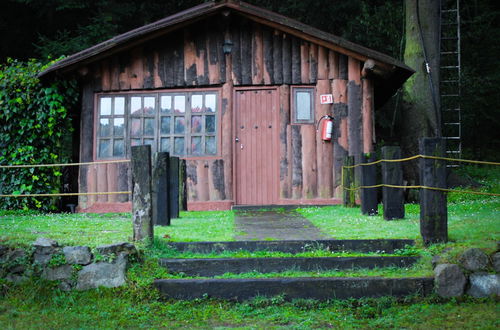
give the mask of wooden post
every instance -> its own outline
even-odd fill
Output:
[[[153,224],[155,225],[170,226],[169,200],[169,152],[158,152],[153,154],[152,169],[152,204]]]
[[[404,218],[404,197],[402,188],[395,188],[383,187],[383,206],[384,218],[385,220],[400,219]],[[403,184],[403,177],[402,166],[400,162],[382,162],[382,171],[383,183],[386,184],[402,186]],[[382,159],[401,159],[401,151],[400,147],[394,146],[382,147]]]
[[[378,201],[377,197],[378,193],[378,188],[369,188],[365,189],[361,189],[360,193],[361,203],[361,213],[367,215],[372,216],[378,214]],[[367,165],[365,166],[361,166],[361,186],[371,186],[376,185],[376,165]],[[375,161],[375,156],[372,152],[370,155],[362,154],[361,157],[363,163],[367,163]]]
[[[169,192],[170,202],[169,204],[170,218],[179,218],[179,161],[179,157],[170,157],[169,168],[170,173],[169,176],[170,180],[169,181]]]
[[[436,190],[426,189],[420,189],[420,230],[425,246],[434,243],[442,243],[447,242],[448,238],[447,221],[447,197],[445,192]],[[442,188],[446,189],[446,164],[445,160],[426,159],[420,159],[420,181],[423,186]],[[420,153],[423,155],[444,157],[445,151],[445,143],[443,138],[423,138],[419,141]]]
[[[186,169],[186,160],[181,159],[179,162],[179,210],[183,211],[187,211],[187,189],[186,178],[187,174]]]
[[[153,231],[152,210],[151,174],[151,147],[148,145],[131,147],[132,187],[132,206],[133,228],[133,240],[137,241],[145,239],[153,240],[154,235]]]
[[[354,168],[344,168],[343,173],[343,179],[342,177],[343,182],[342,184],[344,188],[343,191],[343,205],[347,207],[355,207],[355,191],[349,188],[353,188],[354,180]],[[350,166],[354,165],[354,156],[348,156],[344,158],[344,166]]]

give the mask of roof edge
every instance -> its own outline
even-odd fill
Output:
[[[303,39],[308,37],[313,42],[322,41],[324,46],[339,52],[362,60],[371,59],[391,67],[393,72],[396,67],[410,75],[416,72],[404,63],[390,56],[355,43],[277,13],[241,1],[227,0],[220,1],[210,1],[182,11],[154,22],[126,32],[69,56],[55,63],[50,67],[39,73],[39,78],[57,70],[69,71],[74,65],[91,63],[109,55],[131,47],[125,45],[134,41],[139,44],[171,31],[177,26],[200,19],[205,15],[215,13],[222,8],[229,8],[259,23],[279,29]]]

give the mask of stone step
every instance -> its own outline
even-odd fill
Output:
[[[168,242],[169,246],[181,252],[206,253],[220,253],[226,251],[236,251],[243,250],[252,252],[255,251],[272,251],[288,253],[298,253],[316,250],[341,251],[350,251],[366,253],[372,252],[379,253],[393,253],[398,249],[403,249],[407,245],[413,246],[415,241],[406,239],[378,239],[356,240],[339,240],[330,239],[326,240],[291,240],[269,241],[238,241],[216,242]]]
[[[189,276],[214,276],[221,275],[225,273],[245,273],[255,271],[262,273],[281,272],[288,270],[305,271],[343,270],[347,269],[366,268],[370,269],[388,267],[408,267],[414,264],[418,259],[418,257],[384,256],[365,256],[361,257],[300,257],[258,258],[231,258],[177,259],[160,259],[158,264],[167,268],[170,273],[183,273]]]
[[[320,300],[391,296],[399,297],[417,294],[424,295],[430,294],[433,289],[433,278],[383,278],[379,277],[359,278],[270,278],[248,279],[163,279],[153,282],[164,298],[177,299],[193,299],[205,297],[224,299],[247,300],[258,296],[271,297],[282,294],[286,300],[297,299],[315,299]]]

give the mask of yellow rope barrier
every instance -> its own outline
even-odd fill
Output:
[[[477,164],[494,165],[499,166],[500,163],[496,162],[482,161],[473,160],[459,159],[443,157],[423,155],[418,155],[400,159],[383,159],[372,162],[367,163],[363,163],[347,166],[342,167],[349,168],[355,168],[361,166],[366,166],[378,164],[384,162],[401,162],[408,161],[421,158],[428,159],[445,160],[449,161],[466,162]]]
[[[444,188],[424,186],[419,185],[409,186],[404,186],[385,184],[379,184],[375,185],[367,186],[362,186],[351,188],[340,186],[344,189],[351,191],[356,191],[360,189],[366,189],[384,187],[394,188],[409,189],[425,189],[442,191],[447,192],[451,192],[464,193],[482,195],[496,196],[500,196],[500,193],[495,193],[481,192],[473,191],[457,190]]]
[[[77,196],[98,195],[109,195],[126,194],[130,194],[133,192],[129,191],[120,191],[118,192],[101,192],[79,193],[70,193],[48,194],[14,194],[0,195],[0,197],[46,197],[65,196]]]
[[[27,164],[21,165],[0,165],[0,169],[3,168],[9,169],[10,168],[30,168],[51,167],[56,167],[73,166],[94,165],[105,164],[124,163],[128,163],[131,161],[129,160],[112,160],[110,161],[88,162],[77,163],[55,164],[37,164],[31,165]]]
[[[356,191],[360,189],[365,189],[385,187],[393,188],[410,189],[425,189],[449,192],[463,193],[472,194],[494,196],[500,196],[500,193],[493,193],[472,191],[458,190],[434,187],[424,186],[416,185],[418,186],[404,186],[385,184],[380,184],[368,186],[361,186],[352,188],[343,186],[344,173],[344,169],[350,169],[355,168],[359,166],[366,166],[378,164],[382,162],[399,162],[408,161],[421,158],[428,159],[444,160],[448,161],[467,162],[477,164],[493,165],[498,166],[500,163],[496,162],[483,161],[460,159],[451,158],[434,156],[422,155],[421,154],[409,157],[400,159],[383,159],[368,163],[363,163],[352,165],[346,166],[342,166],[341,171],[341,188],[350,191]]]
[[[431,159],[444,160],[460,162],[467,162],[477,164],[494,165],[499,166],[500,164],[499,162],[482,161],[472,160],[450,158],[434,156],[422,155],[417,155],[420,156],[422,158]]]

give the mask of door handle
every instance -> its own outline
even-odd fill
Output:
[[[239,142],[240,141],[238,137],[236,137],[235,140],[235,142]]]

